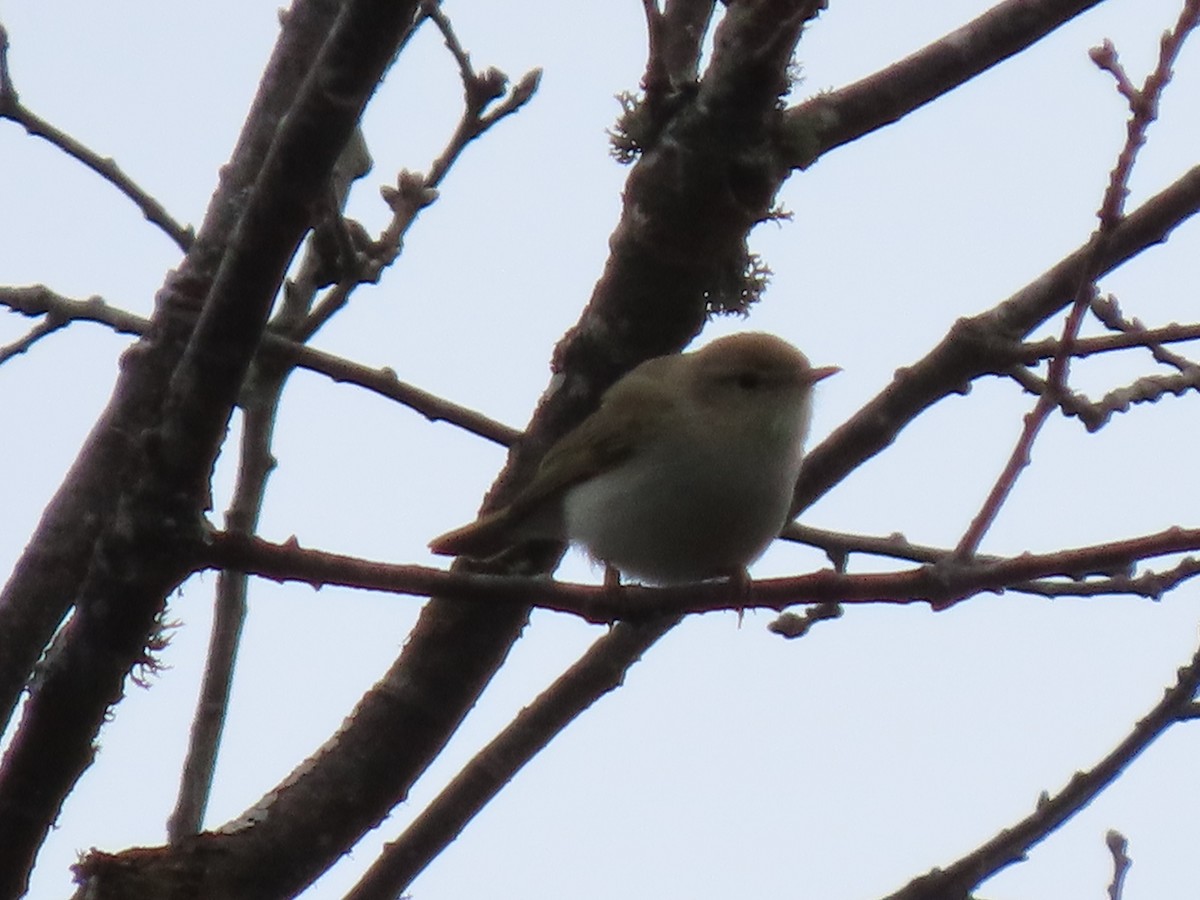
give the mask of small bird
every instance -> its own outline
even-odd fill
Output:
[[[550,448],[529,484],[507,505],[430,542],[433,553],[487,559],[518,543],[535,540],[569,541],[583,546],[592,558],[625,575],[648,584],[669,585],[729,576],[739,580],[785,525],[810,423],[813,385],[840,370],[836,367],[813,367],[798,349],[771,334],[750,332],[723,337],[694,352],[657,357],[641,363],[605,391],[598,409]]]

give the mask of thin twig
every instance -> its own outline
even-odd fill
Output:
[[[1146,571],[1134,576],[1128,574],[1125,564],[1108,573],[1094,572],[1088,575],[1089,580],[1056,581],[1037,579],[1010,584],[1004,590],[1036,596],[1051,597],[1090,597],[1121,594],[1157,598],[1180,582],[1197,574],[1197,562],[1186,559],[1175,567],[1162,573]],[[792,522],[784,530],[780,538],[815,547],[824,551],[839,568],[854,553],[935,565],[948,563],[955,558],[953,549],[912,543],[899,533],[884,537],[832,531]],[[975,563],[992,564],[1002,561],[999,556],[976,555],[973,559]]]
[[[61,317],[47,316],[45,320],[35,326],[23,337],[7,345],[0,347],[0,365],[16,356],[25,353],[39,340],[66,326],[69,322]]]
[[[383,273],[400,255],[404,238],[421,211],[436,201],[440,184],[468,145],[502,119],[518,111],[531,99],[540,81],[541,69],[533,69],[509,89],[507,75],[494,67],[477,74],[448,20],[435,0],[422,0],[421,17],[433,22],[440,30],[447,46],[458,65],[464,89],[464,110],[456,127],[443,150],[431,163],[427,175],[402,169],[395,184],[381,187],[381,195],[392,211],[392,218],[375,240],[369,243],[359,265],[338,283],[316,306],[301,326],[290,335],[303,343],[344,307],[358,284],[377,282]]]
[[[358,385],[409,407],[431,421],[443,421],[501,445],[509,446],[520,437],[520,431],[469,408],[445,399],[400,380],[391,368],[372,368],[269,333],[264,336],[262,354],[276,354],[300,367],[326,376],[335,381]],[[60,317],[68,321],[88,321],[105,325],[120,333],[141,335],[149,328],[149,320],[108,304],[98,296],[81,301],[64,297],[40,285],[24,288],[0,287],[0,304],[28,316]]]
[[[1088,804],[1111,783],[1155,740],[1172,725],[1183,720],[1200,685],[1200,649],[1186,666],[1179,670],[1177,683],[1168,689],[1163,698],[1131,731],[1117,747],[1089,771],[1077,773],[1055,797],[1042,796],[1034,813],[1013,826],[1004,829],[970,854],[944,868],[935,870],[914,880],[886,900],[939,900],[950,897],[968,897],[978,885],[1004,868],[1023,859],[1025,854]]]
[[[1188,3],[1173,32],[1163,39],[1158,65],[1130,104],[1131,115],[1127,125],[1127,135],[1097,213],[1099,226],[1093,235],[1072,306],[1063,325],[1058,354],[1050,359],[1046,391],[1040,395],[1034,408],[1025,418],[1024,426],[1011,455],[980,510],[963,535],[955,551],[965,559],[974,554],[1014,487],[1021,473],[1031,463],[1033,446],[1042,428],[1057,405],[1056,398],[1066,393],[1071,358],[1086,311],[1096,295],[1095,280],[1100,259],[1110,236],[1122,222],[1130,175],[1150,124],[1154,119],[1161,94],[1170,76],[1170,67],[1182,44],[1197,22],[1195,3]],[[1115,53],[1108,57],[1102,54],[1101,67],[1116,67]]]
[[[1053,392],[1047,382],[1023,367],[1062,352],[1062,342],[1053,339],[1025,345],[1019,352],[1023,365],[1015,366],[1008,374],[1031,393],[1039,396],[1049,392],[1066,415],[1077,417],[1093,432],[1102,427],[1115,412],[1124,412],[1134,403],[1154,402],[1168,394],[1179,395],[1200,385],[1200,365],[1177,353],[1169,351],[1163,344],[1200,339],[1200,325],[1170,325],[1155,329],[1147,329],[1137,319],[1130,320],[1123,315],[1115,298],[1110,295],[1094,297],[1089,309],[1107,329],[1118,333],[1075,341],[1071,356],[1080,358],[1096,353],[1139,347],[1148,349],[1156,361],[1176,369],[1179,374],[1174,376],[1148,376],[1136,380],[1131,384],[1111,391],[1100,400],[1093,402],[1082,394],[1068,390]]]
[[[123,193],[140,209],[147,220],[156,225],[185,253],[190,247],[195,237],[194,229],[181,225],[168,213],[163,205],[124,173],[113,159],[101,156],[74,138],[35,114],[21,103],[11,77],[8,61],[9,44],[7,32],[0,24],[0,117],[22,126],[31,136],[40,137],[91,169]]]
[[[65,322],[84,321],[105,325],[117,333],[141,336],[150,328],[150,320],[109,304],[97,295],[84,300],[75,300],[56,293],[43,285],[33,285],[26,287],[0,286],[0,305],[31,318],[44,316],[53,320],[61,320]]]
[[[1109,900],[1122,900],[1124,881],[1129,869],[1132,865],[1132,861],[1127,854],[1128,842],[1124,835],[1114,829],[1110,829],[1106,836],[1106,844],[1112,857],[1114,870],[1113,877],[1108,890]]]
[[[1084,358],[1092,355],[1138,347],[1143,347],[1154,351],[1163,344],[1200,340],[1200,324],[1193,323],[1185,325],[1174,324],[1152,329],[1126,330],[1122,333],[1077,339],[1071,353],[1076,358]],[[1050,358],[1061,352],[1062,343],[1056,338],[1048,338],[1035,342],[1027,342],[1018,349],[1018,356],[1021,362],[1028,365]]]
[[[200,831],[209,799],[233,684],[234,669],[247,610],[248,577],[245,573],[227,569],[220,572],[216,585],[213,621],[201,687],[192,724],[175,807],[167,822],[168,840],[175,845]],[[254,378],[243,392],[244,424],[240,448],[239,468],[232,501],[226,516],[226,526],[232,533],[250,537],[257,529],[269,476],[276,463],[270,449],[287,372],[278,370],[272,376]]]
[[[1179,354],[1169,351],[1162,345],[1166,342],[1159,336],[1162,331],[1177,334],[1188,334],[1192,329],[1187,326],[1171,325],[1164,329],[1147,329],[1137,318],[1129,319],[1124,315],[1116,298],[1110,294],[1095,298],[1091,306],[1091,312],[1108,330],[1119,333],[1111,337],[1142,338],[1144,346],[1149,349],[1157,362],[1170,366],[1181,372],[1195,366],[1196,363]]]
[[[1139,378],[1129,384],[1109,391],[1099,401],[1092,401],[1082,394],[1072,391],[1057,391],[1045,380],[1024,369],[1014,369],[1010,375],[1031,394],[1050,398],[1069,417],[1078,417],[1089,432],[1095,432],[1107,424],[1113,414],[1127,412],[1133,404],[1154,403],[1168,395],[1180,396],[1191,390],[1200,390],[1200,365],[1193,365],[1184,371],[1173,375],[1150,375]]]

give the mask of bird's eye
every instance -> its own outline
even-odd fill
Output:
[[[763,379],[760,373],[750,370],[737,373],[736,382],[739,388],[750,391],[758,389],[763,383]]]

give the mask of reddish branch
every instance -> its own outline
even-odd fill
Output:
[[[837,601],[847,603],[929,603],[938,609],[981,592],[997,592],[1038,579],[1059,578],[1078,580],[1131,572],[1136,563],[1150,558],[1200,551],[1200,529],[1173,528],[1155,534],[1050,553],[960,562],[948,554],[941,562],[889,573],[847,574],[828,569],[801,576],[756,580],[750,597],[739,595],[735,585],[720,581],[670,588],[625,587],[617,593],[604,587],[556,582],[549,579],[480,574],[370,561],[350,556],[303,549],[295,541],[281,545],[227,534],[213,535],[198,567],[229,568],[277,581],[302,581],[317,589],[329,585],[419,596],[439,595],[494,608],[496,604],[523,604],[573,614],[593,623],[738,609],[782,609],[794,605]]]
[[[1127,136],[1111,175],[1097,214],[1099,225],[1084,253],[1071,307],[1063,326],[1059,351],[1050,361],[1046,387],[1032,411],[1026,416],[1022,432],[1005,466],[984,503],[959,542],[956,553],[965,558],[973,555],[1013,489],[1022,471],[1030,464],[1033,445],[1042,428],[1057,405],[1056,398],[1066,394],[1071,356],[1086,313],[1096,294],[1095,280],[1104,268],[1103,258],[1108,243],[1124,220],[1125,201],[1129,193],[1128,184],[1138,152],[1145,142],[1147,130],[1156,117],[1161,94],[1170,78],[1172,66],[1184,41],[1195,27],[1200,16],[1200,5],[1193,2],[1186,5],[1174,29],[1163,37],[1157,66],[1140,90],[1134,89],[1118,63],[1111,43],[1092,55],[1098,64],[1117,75],[1118,86],[1129,102],[1131,115],[1127,124]]]
[[[1130,595],[1157,599],[1182,582],[1194,576],[1200,569],[1200,561],[1189,557],[1163,571],[1142,570],[1132,575],[1128,565],[1120,564],[1115,571],[1090,573],[1087,580],[1071,579],[1066,581],[1045,579],[1011,582],[1004,587],[1006,591],[1049,597],[1088,597]],[[834,532],[792,522],[784,531],[782,537],[825,550],[839,572],[846,571],[849,557],[856,553],[928,564],[945,566],[955,562],[954,550],[911,543],[899,534],[881,537]],[[972,558],[973,564],[989,565],[1003,561],[997,556],[977,555]]]

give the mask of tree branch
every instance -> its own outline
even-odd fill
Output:
[[[1013,863],[1021,861],[1031,848],[1051,834],[1062,824],[1086,806],[1171,725],[1184,720],[1200,684],[1200,649],[1186,667],[1179,670],[1177,683],[1168,689],[1162,699],[1114,750],[1089,771],[1077,773],[1055,797],[1041,796],[1034,813],[1008,828],[967,856],[942,869],[937,869],[911,882],[901,890],[888,896],[885,900],[945,900],[968,897],[980,883]]]
[[[102,157],[83,144],[35,114],[21,103],[12,80],[8,64],[8,52],[9,44],[7,31],[0,24],[0,119],[8,119],[21,126],[31,135],[45,140],[99,175],[128,197],[142,212],[146,219],[161,229],[182,251],[187,252],[195,237],[193,229],[179,224],[166,210],[164,206],[123,172],[113,159]]]
[[[620,623],[593,644],[586,653],[518,715],[500,734],[471,759],[395,841],[390,843],[358,883],[346,896],[346,900],[390,900],[400,896],[425,867],[462,832],[471,819],[540,751],[570,723],[603,696],[622,685],[626,672],[652,645],[679,621],[669,617],[637,623]]]
[[[372,368],[268,332],[264,335],[259,354],[265,361],[274,358],[325,376],[336,382],[354,384],[409,407],[432,422],[443,421],[504,446],[509,446],[520,437],[520,431],[475,411],[400,380],[391,368]],[[0,287],[0,304],[28,316],[45,316],[55,320],[95,322],[106,325],[119,333],[144,335],[152,325],[149,320],[108,304],[99,296],[80,301],[64,297],[40,285],[21,288]]]
[[[791,150],[790,165],[805,169],[824,154],[898,120],[1017,53],[1103,0],[1006,0],[974,20],[897,63],[844,88],[815,97],[789,110],[785,117],[785,141]]]
[[[193,327],[165,382],[166,392],[151,408],[154,424],[136,434],[131,470],[121,480],[113,519],[98,533],[86,579],[78,587],[76,613],[55,641],[0,772],[0,841],[7,849],[0,861],[0,894],[20,894],[34,856],[61,803],[92,757],[92,741],[110,705],[120,698],[126,673],[143,656],[165,598],[187,572],[181,548],[193,541],[208,502],[207,485],[225,427],[288,263],[310,223],[310,210],[326,188],[334,163],[414,16],[414,6],[376,0],[349,0],[324,38],[320,53],[275,129],[249,193],[237,199],[242,204]],[[289,849],[300,856],[285,860],[265,854],[256,860],[257,884],[302,885],[321,862],[300,842]],[[170,304],[159,304],[159,315],[170,320]],[[226,871],[206,873],[218,879]]]
[[[891,444],[902,429],[920,413],[948,395],[961,392],[972,380],[986,374],[1008,374],[1019,341],[1069,302],[1091,252],[1089,242],[995,308],[974,317],[959,319],[938,346],[916,363],[897,372],[893,382],[808,454],[797,485],[793,511],[807,507],[865,461]],[[1149,247],[1165,241],[1173,229],[1200,210],[1200,166],[1195,167],[1129,215],[1114,228],[1095,262],[1100,275],[1112,270]]]
[[[1049,361],[1047,379],[1047,389],[1040,394],[1033,410],[1025,417],[1021,433],[1006,464],[981,508],[964,533],[955,552],[964,557],[973,555],[1012,491],[1020,475],[1031,462],[1033,445],[1057,404],[1056,398],[1067,395],[1069,373],[1073,347],[1078,337],[1085,314],[1097,295],[1096,282],[1102,267],[1100,261],[1108,241],[1123,220],[1129,180],[1139,151],[1146,141],[1146,132],[1156,115],[1161,93],[1169,80],[1172,64],[1182,45],[1196,24],[1198,7],[1191,3],[1191,12],[1186,5],[1177,25],[1162,41],[1159,62],[1142,89],[1130,103],[1131,115],[1127,123],[1127,136],[1102,197],[1097,216],[1099,223],[1083,255],[1073,301],[1062,328],[1059,353]],[[1110,70],[1117,67],[1115,54],[1108,43],[1105,59]]]
[[[122,491],[138,476],[135,440],[149,429],[159,410],[176,361],[182,353],[198,308],[215,272],[235,222],[281,120],[308,69],[308,55],[324,39],[339,5],[337,0],[300,0],[286,19],[281,39],[270,61],[247,122],[198,237],[178,270],[170,275],[159,297],[155,336],[126,354],[113,398],[84,442],[70,472],[49,504],[0,597],[0,632],[6,636],[0,651],[0,722],[8,722],[29,674],[82,589],[100,531],[112,521]]]
[[[495,611],[496,603],[524,604],[575,615],[595,624],[608,624],[623,620],[640,621],[651,615],[679,615],[743,609],[783,609],[789,606],[834,601],[845,603],[928,603],[939,609],[981,592],[1001,592],[1037,579],[1064,578],[1076,581],[1098,576],[1107,579],[1130,571],[1137,561],[1200,550],[1200,529],[1169,529],[1158,533],[1049,553],[959,561],[952,554],[919,568],[883,573],[846,574],[828,569],[792,577],[756,580],[748,597],[723,580],[681,586],[654,588],[629,585],[616,592],[604,587],[558,582],[542,577],[524,577],[442,570],[423,566],[382,563],[339,554],[302,549],[296,541],[278,544],[231,534],[213,534],[196,564],[197,568],[231,569],[279,581],[302,581],[317,589],[330,585],[418,596],[443,595]],[[1186,577],[1199,573],[1193,560]]]

